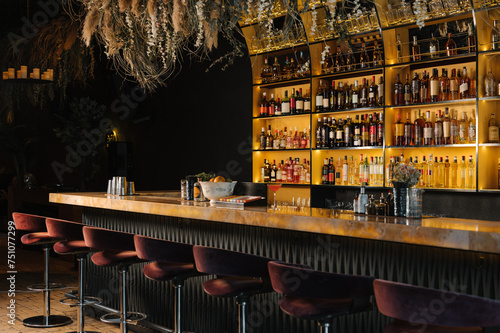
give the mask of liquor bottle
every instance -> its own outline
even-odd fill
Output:
[[[297,113],[296,106],[296,101],[295,88],[292,88],[292,93],[290,97],[290,114],[295,114]]]
[[[432,37],[429,46],[430,57],[433,58],[438,58],[439,56],[439,43],[433,33],[431,35]]]
[[[306,94],[303,98],[303,101],[304,113],[310,113],[311,111],[311,103],[310,90],[308,89]],[[302,91],[301,94],[302,96]]]
[[[290,60],[289,69],[289,79],[293,79],[297,77],[297,67],[293,58],[293,56]]]
[[[359,121],[359,115],[356,115],[356,120],[354,124],[353,125],[353,146],[356,147],[361,147],[362,145],[361,127],[361,123]]]
[[[413,125],[410,120],[410,117],[409,112],[407,112],[406,117],[406,121],[404,125],[404,136],[403,145],[405,146],[409,146],[413,145],[413,134],[414,132]]]
[[[377,94],[378,87],[376,83],[375,82],[375,76],[372,76],[372,82],[368,90],[368,106],[370,107],[374,107],[378,106],[378,92]]]
[[[447,106],[445,109],[445,113],[443,121],[443,144],[445,144],[446,145],[451,143],[451,137],[450,139],[451,133],[450,129],[451,124],[451,120],[449,114],[449,110]]]
[[[456,69],[452,69],[452,72],[450,80],[450,85],[449,83],[450,89],[450,100],[455,100],[459,99],[459,84],[458,80],[456,76]]]
[[[466,144],[468,139],[468,122],[466,114],[466,112],[462,112],[462,116],[460,121],[459,124],[459,143],[462,144]]]
[[[285,63],[282,69],[282,77],[280,77],[284,80],[286,80],[290,79],[290,63],[287,55],[285,58]]]
[[[401,113],[398,113],[397,116],[397,120],[394,125],[395,126],[394,144],[396,146],[403,146],[404,144],[404,125],[401,120]]]
[[[430,102],[437,102],[439,99],[439,84],[438,69],[434,68],[433,70],[433,74],[429,81],[430,91]]]
[[[268,104],[268,116],[274,116],[275,114],[276,105],[276,101],[274,99],[274,95],[275,94],[271,93],[271,99]]]
[[[464,189],[466,187],[467,169],[467,165],[465,160],[465,156],[462,156],[462,160],[460,166],[460,188]]]
[[[362,141],[362,145],[366,147],[367,146],[369,146],[370,139],[369,132],[369,121],[368,116],[366,113],[363,120],[363,116],[362,119],[361,129]]]
[[[453,188],[457,188],[458,168],[457,156],[454,156],[454,160],[450,167],[451,170],[450,175],[450,187]]]
[[[296,112],[297,114],[301,114],[304,113],[304,100],[302,96],[302,88],[299,88],[299,90],[297,93],[295,101],[296,108]]]
[[[334,104],[336,110],[341,110],[345,109],[345,92],[343,86],[343,82],[341,82],[340,81],[339,86],[336,92],[336,100]],[[331,108],[334,109],[333,105],[332,104]]]
[[[339,157],[336,163],[335,168],[335,185],[342,185],[343,173],[343,164],[341,158],[342,157]]]
[[[499,132],[499,127],[497,123],[496,122],[495,114],[491,112],[491,117],[488,123],[488,142],[491,143],[499,143],[499,137],[500,139]]]
[[[495,96],[495,79],[490,68],[486,77],[485,78],[484,87],[485,85],[485,96],[488,97]]]
[[[272,149],[280,149],[280,140],[281,136],[280,135],[280,131],[276,129],[273,141],[273,145]]]
[[[423,145],[424,129],[425,121],[422,116],[421,114],[421,110],[419,108],[418,112],[418,116],[416,116],[416,118],[414,122],[414,133],[413,137],[414,145],[420,146]]]
[[[270,150],[273,149],[273,144],[274,138],[272,134],[271,127],[271,125],[269,125],[266,137],[266,143],[265,148],[266,150]]]
[[[403,88],[404,92],[404,104],[406,105],[410,105],[411,103],[411,98],[412,94],[411,85],[409,81],[409,74],[406,74],[406,81]]]
[[[290,100],[288,96],[288,90],[285,90],[285,96],[281,104],[281,111],[282,115],[289,115],[290,113]]]
[[[276,176],[276,180],[277,182],[281,182],[282,180],[283,171],[282,167],[282,163],[279,163],[277,167]],[[283,160],[282,161],[283,163]]]
[[[352,147],[353,145],[353,126],[349,115],[347,115],[346,123],[344,125],[344,146],[347,147]]]
[[[328,124],[328,118],[324,116],[323,121],[320,131],[321,131],[321,148],[328,148],[329,146],[329,134],[330,128]]]
[[[377,128],[377,146],[383,146],[384,134],[384,127],[383,116],[382,112],[380,112],[378,117]]]
[[[335,57],[335,59],[334,68],[336,72],[342,72],[346,70],[346,69],[344,61],[344,57],[341,51],[340,46],[337,46],[337,51]]]
[[[266,83],[270,82],[273,75],[272,68],[268,63],[268,57],[264,58],[264,64],[261,70],[261,75],[262,83]]]
[[[324,55],[324,58],[322,64],[322,71],[327,74],[332,72],[333,70],[333,64],[332,57],[329,51],[329,46],[326,46],[323,52],[322,57],[322,59]]]
[[[430,154],[429,157],[427,169],[427,187],[431,187],[430,188],[434,187],[435,183],[435,181],[434,176],[435,178],[434,169],[434,165],[433,154]]]
[[[418,74],[416,71],[414,74],[414,77],[411,82],[411,100],[412,104],[415,104],[420,103],[421,82],[418,76]]]
[[[323,98],[322,102],[323,106],[322,108],[323,112],[327,112],[332,110],[334,107],[334,106],[330,104],[330,96],[332,96],[332,99],[335,99],[335,94],[336,92],[335,87],[335,83],[336,82],[332,81],[331,86],[331,88],[329,92],[325,89],[325,90],[323,93]]]
[[[359,101],[359,95],[358,80],[355,80],[354,82],[354,86],[351,93],[352,107],[354,109],[359,107],[360,106]]]
[[[276,56],[273,64],[272,67],[272,81],[277,81],[281,79],[281,67],[278,61],[278,59]]]
[[[348,185],[357,185],[356,174],[356,169],[357,167],[352,155],[350,155],[350,160],[348,168]]]
[[[491,31],[491,41],[492,45],[491,46],[491,50],[495,50],[500,49],[500,34],[498,24],[498,20],[494,20],[493,23],[493,27]]]
[[[269,164],[267,159],[265,159],[264,162],[264,170],[263,175],[264,173],[263,180],[265,182],[270,182],[270,164]]]
[[[273,160],[273,163],[271,167],[270,180],[270,182],[277,182],[277,168],[275,160]]]
[[[392,156],[390,156],[390,160],[386,168],[386,186],[392,186],[393,175],[394,163],[394,157]]]
[[[445,101],[449,100],[450,81],[448,77],[447,76],[447,71],[443,67],[442,71],[442,75],[439,79],[439,87],[440,85],[439,94],[439,101]]]
[[[323,110],[323,99],[324,89],[322,85],[323,81],[321,79],[318,90],[318,91],[315,97],[315,112],[322,112]]]
[[[322,127],[323,124],[322,123],[321,118],[318,118],[318,121],[316,129],[316,143],[315,147],[318,148],[322,148],[323,146]],[[286,132],[286,127],[285,130]]]
[[[475,143],[476,143],[476,122],[475,111],[476,110],[472,109],[471,116],[469,121],[468,136],[468,142],[472,144]]]
[[[445,156],[444,167],[443,172],[444,182],[443,187],[445,188],[449,188],[450,186],[450,164],[448,156]]]
[[[260,141],[259,149],[265,149],[266,147],[266,140],[265,127],[262,127],[260,136],[259,137],[259,143]]]
[[[428,163],[426,162],[426,158],[424,155],[422,158],[422,161],[419,168],[421,172],[421,176],[419,180],[419,185],[420,187],[424,187],[427,186],[428,182]]]
[[[377,146],[377,128],[376,115],[375,112],[372,116],[370,113],[369,118],[369,145],[372,146]]]
[[[344,147],[344,122],[342,118],[340,118],[336,129],[336,133],[335,137],[336,141],[335,143],[335,147],[339,148],[340,147]]]
[[[384,81],[383,76],[380,76],[379,82],[377,90],[378,94],[378,102],[379,106],[383,106],[385,104],[384,95],[385,97],[384,85]]]
[[[417,40],[417,36],[413,36],[412,54],[413,61],[419,61],[421,60],[420,47],[418,44]]]
[[[424,70],[422,75],[422,79],[420,83],[421,90],[420,91],[420,103],[426,103],[430,100],[428,100],[429,96],[429,83],[428,76],[425,70]]]
[[[275,104],[274,111],[274,115],[278,116],[282,115],[281,106],[281,102],[280,98],[278,98]]]
[[[280,140],[279,148],[282,149],[286,149],[287,143],[288,132],[287,131],[287,127],[285,127],[283,132],[281,133]]]
[[[374,157],[372,156],[370,157],[369,172],[369,185],[375,185],[376,173],[376,162],[374,163]],[[376,157],[375,157],[376,160],[378,158]]]
[[[379,66],[383,66],[384,63],[382,51],[378,45],[377,41],[374,41],[373,61],[373,66],[375,67]]]
[[[369,63],[371,63],[366,47],[364,42],[362,42],[362,46],[360,54],[360,61],[359,61],[361,69],[362,68],[368,68],[372,65]]]
[[[328,184],[335,184],[335,167],[333,159],[333,157],[330,157],[329,162],[328,179]]]
[[[329,171],[329,167],[328,158],[325,158],[322,170],[322,184],[327,185],[325,184],[329,184],[329,177],[328,179]]]
[[[345,100],[344,105],[345,109],[352,109],[352,84],[346,84],[346,86],[344,88],[344,92]]]
[[[263,92],[262,94],[262,98],[260,102],[260,115],[261,117],[269,115],[268,114],[268,103],[266,99],[266,92]]]
[[[401,81],[400,80],[400,74],[397,74],[397,79],[394,85],[393,94],[393,105],[396,106],[400,105],[404,105],[404,87]]]
[[[426,145],[433,145],[433,135],[434,131],[433,129],[433,125],[431,121],[431,116],[430,111],[426,111],[426,120],[424,126],[424,137],[423,144]]]
[[[363,165],[363,182],[366,186],[367,185],[369,184],[370,176],[369,166],[368,159],[366,156]]]
[[[462,76],[460,80],[459,87],[459,91],[460,99],[464,99],[469,98],[470,80],[467,75],[467,68],[465,67],[463,67]]]
[[[344,156],[344,161],[342,165],[342,185],[348,185],[349,183],[349,165],[347,160],[347,156]]]
[[[497,188],[500,189],[500,158],[498,158],[498,177],[497,175],[498,184]]]
[[[402,44],[400,40],[400,34],[397,34],[396,47],[396,52],[397,50],[396,57],[398,63],[402,63],[403,61],[403,57]]]
[[[434,144],[437,145],[443,145],[444,143],[444,136],[443,121],[441,117],[441,110],[438,110],[437,116],[436,120],[434,124]]]
[[[473,32],[473,30],[472,23],[469,23],[468,26],[468,35],[467,39],[468,51],[469,53],[473,53],[476,52],[476,38]]]
[[[333,116],[331,120],[329,123],[329,136],[328,141],[326,147],[330,148],[334,148],[336,145],[336,136],[337,128],[338,126],[334,117]]]
[[[452,34],[450,33],[448,33],[448,39],[446,43],[446,55],[449,56],[455,55],[457,54],[457,50],[455,41],[451,38]]]
[[[472,155],[469,156],[469,161],[467,165],[467,171],[466,188],[472,189],[473,187],[474,189],[475,172],[475,166],[474,164]]]
[[[459,121],[458,123],[456,112],[452,112],[452,118],[450,122],[450,144],[458,144],[460,143],[459,136]]]
[[[299,128],[295,127],[295,133],[293,137],[293,149],[299,149],[300,147],[301,137],[298,131],[298,129]]]
[[[347,51],[346,62],[346,69],[349,71],[355,70],[356,68],[356,61],[351,47],[349,46]]]
[[[360,87],[359,100],[360,107],[367,107],[368,105],[368,88],[367,83],[365,78],[363,78],[363,84],[361,88]]]

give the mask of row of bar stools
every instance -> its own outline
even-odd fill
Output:
[[[12,213],[16,229],[29,232],[21,237],[22,244],[27,245],[41,245],[44,252],[44,284],[37,284],[29,286],[28,289],[34,291],[43,291],[43,315],[27,318],[23,320],[23,324],[28,327],[45,328],[64,326],[73,322],[70,317],[51,314],[50,299],[50,294],[52,290],[62,289],[65,285],[57,283],[50,283],[49,279],[50,265],[50,251],[53,245],[63,239],[51,237],[47,231],[46,224],[46,218],[41,216],[21,213]]]
[[[78,298],[75,303],[75,299],[71,297],[63,299],[59,302],[78,308],[77,317],[77,331],[74,333],[96,333],[84,330],[84,307],[89,305],[98,304],[102,301],[98,298],[89,296],[84,296],[84,276],[83,263],[86,258],[87,254],[94,250],[86,246],[83,235],[83,224],[69,221],[47,218],[46,223],[49,236],[56,238],[65,239],[54,244],[53,248],[56,253],[64,255],[75,255],[78,262]]]
[[[120,323],[120,332],[124,333],[128,332],[127,324],[131,322],[136,322],[144,319],[147,317],[145,313],[127,311],[127,295],[126,291],[127,283],[127,272],[132,264],[143,262],[136,254],[134,240],[134,234],[123,232],[114,231],[102,228],[85,226],[83,229],[84,240],[87,247],[100,250],[100,252],[93,254],[91,258],[93,263],[99,266],[108,267],[116,267],[121,276],[119,285],[120,295],[120,308],[119,313],[109,313],[101,316],[101,321],[109,323]]]

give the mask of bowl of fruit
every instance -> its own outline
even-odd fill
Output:
[[[232,181],[221,176],[210,175],[210,177],[206,177],[200,176],[201,180],[200,182],[204,196],[212,202],[216,202],[221,198],[232,195],[237,181]]]

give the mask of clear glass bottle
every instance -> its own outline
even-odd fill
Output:
[[[427,182],[427,187],[433,188],[435,184],[435,177],[434,166],[433,154],[431,154],[430,153],[429,158],[427,165],[427,179],[426,184]]]
[[[467,36],[468,51],[469,53],[473,53],[476,52],[477,47],[476,44],[476,37],[473,31],[472,23],[469,23],[468,26],[468,38]]]
[[[193,191],[193,195],[194,201],[199,201],[197,202],[205,201],[205,198],[202,190],[201,183],[201,178],[199,178],[198,177],[197,182],[194,183]]]
[[[335,59],[334,68],[336,72],[342,72],[346,70],[343,53],[342,55],[340,46],[337,46],[337,51],[335,55]]]
[[[452,111],[452,117],[450,121],[450,144],[458,144],[460,143],[459,136],[459,123],[457,119],[457,115],[455,110],[455,112]]]
[[[450,138],[451,134],[451,120],[449,114],[449,110],[447,106],[445,109],[445,113],[443,121],[443,144],[448,145],[446,144],[450,144],[451,140]]]
[[[488,142],[493,143],[498,143],[500,142],[499,133],[499,127],[496,121],[495,114],[496,113],[491,113],[491,117],[488,123]]]
[[[459,123],[459,143],[462,144],[466,144],[468,141],[468,121],[467,116],[465,110],[462,114],[461,119]]]
[[[434,124],[434,145],[442,145],[444,144],[443,129],[443,122],[441,116],[441,110],[438,110],[437,116],[436,120]]]
[[[432,32],[432,37],[429,46],[430,57],[433,58],[438,58],[439,56],[439,42]]]
[[[445,46],[446,48],[446,55],[449,56],[456,55],[457,53],[457,49],[455,41],[451,38],[453,34],[449,33],[448,34],[448,39]]]
[[[272,72],[272,68],[268,63],[268,57],[264,58],[264,64],[261,70],[261,75],[262,83],[266,83],[270,82],[273,74]]]
[[[445,156],[444,167],[444,186],[445,188],[449,188],[450,186],[450,175],[451,177],[450,170],[450,166],[449,157],[447,156]]]
[[[467,169],[467,164],[465,158],[465,156],[462,156],[462,159],[460,165],[460,188],[464,189],[466,187]]]
[[[498,20],[494,20],[493,23],[493,27],[491,31],[491,41],[492,45],[491,46],[491,50],[496,50],[500,49],[500,35],[498,23]]]
[[[381,66],[384,64],[383,55],[381,50],[376,40],[375,42],[374,40],[373,62],[373,65],[374,67]]]
[[[404,62],[403,57],[403,53],[402,44],[400,40],[400,34],[397,34],[396,47],[397,54],[396,55],[397,62],[400,63]]]
[[[277,57],[276,56],[273,64],[272,67],[272,76],[271,80],[273,81],[277,81],[281,79],[281,74],[282,76],[281,70],[281,66],[279,62]]]
[[[362,42],[362,46],[360,56],[360,61],[359,61],[361,69],[362,68],[367,68],[371,67],[371,63],[370,58],[367,51],[366,46],[364,42]]]
[[[420,47],[418,44],[417,40],[417,36],[413,36],[412,53],[412,57],[413,61],[419,61],[421,60]]]
[[[475,166],[474,164],[472,154],[471,156],[470,154],[469,159],[467,166],[467,171],[466,188],[467,188],[471,189],[474,188],[475,178]]]
[[[458,165],[457,156],[454,156],[453,164],[452,162],[450,168],[451,169],[450,174],[450,187],[453,188],[457,188],[458,186]]]
[[[485,96],[488,97],[495,96],[495,91],[496,87],[495,80],[494,76],[493,76],[491,68],[490,68],[486,77],[485,78],[484,84],[485,88]]]
[[[476,143],[476,132],[477,134],[476,126],[476,120],[475,111],[476,110],[472,109],[469,122],[468,133],[468,142],[472,144],[475,143]]]

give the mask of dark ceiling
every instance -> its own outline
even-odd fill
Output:
[[[24,18],[28,17],[30,22],[33,20],[33,17],[36,12],[42,10],[38,3],[54,3],[58,4],[62,0],[47,0],[43,1],[31,0],[0,0],[0,34],[4,36],[11,32],[18,32],[25,22]]]

